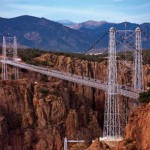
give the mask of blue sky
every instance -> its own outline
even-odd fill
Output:
[[[150,22],[150,1],[148,0],[0,0],[0,17],[4,17],[9,18],[18,16],[23,15],[30,15],[40,17],[44,17],[51,20],[60,20],[67,19],[71,20],[75,22],[81,22],[89,20],[95,20],[100,21],[104,20],[110,22],[117,22],[115,23],[126,21],[137,23]]]

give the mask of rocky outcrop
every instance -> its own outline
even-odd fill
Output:
[[[71,73],[85,77],[98,79],[105,83],[107,80],[107,60],[101,61],[100,62],[83,60],[72,57],[72,58],[68,56],[62,55],[49,54],[45,54],[35,59],[37,61],[42,63],[45,62],[49,62],[45,64],[48,64],[49,68],[52,68],[70,73]],[[89,102],[93,107],[93,109],[97,111],[98,121],[101,127],[102,127],[103,121],[104,105],[105,99],[105,92],[100,90],[77,84],[71,83],[72,82],[67,82],[68,86],[68,88],[73,90],[77,95],[82,95],[85,99],[89,100]],[[129,61],[128,64],[123,64],[126,63],[122,61],[118,61],[118,83],[127,85],[132,87],[133,85],[133,69],[132,71],[133,64]],[[150,65],[146,64],[148,65],[144,65],[144,76],[145,90],[147,87],[147,83],[149,83],[150,81]],[[128,106],[130,110],[134,104],[133,103],[135,102],[131,101],[130,100]],[[121,107],[124,105],[123,103]],[[123,99],[122,102],[124,102]]]
[[[150,149],[150,117],[150,102],[149,104],[142,106],[138,107],[131,115],[130,113],[128,124],[126,128],[126,135],[125,140],[126,138],[126,143],[127,145],[131,145],[137,148],[137,150],[146,150]]]
[[[33,149],[38,150],[59,150],[63,149],[63,139],[66,135],[70,139],[92,139],[98,137],[101,133],[101,129],[98,123],[97,116],[97,112],[93,110],[91,103],[80,95],[78,95],[73,91],[64,86],[66,84],[59,80],[49,83],[41,83],[35,84],[26,79],[22,80],[14,81],[0,81],[0,110],[2,110],[0,113],[0,149],[25,150]]]
[[[85,150],[110,150],[109,146],[104,142],[100,142],[99,140],[95,140],[91,145],[90,147]]]
[[[3,110],[0,110],[0,149],[3,150],[1,149],[6,150],[8,149],[8,133],[7,120],[4,114]]]

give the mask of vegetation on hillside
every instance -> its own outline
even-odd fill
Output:
[[[143,63],[146,64],[150,64],[150,50],[147,50],[143,51]]]
[[[36,49],[27,49],[21,50],[22,49],[18,50],[18,54],[21,59],[27,63],[33,64],[37,64],[36,60],[33,59],[42,55],[43,54],[47,54],[45,53],[50,54],[59,55],[63,55],[67,57],[75,58],[83,60],[91,61],[95,61],[100,62],[104,60],[106,60],[105,55],[85,55],[77,53],[73,53],[57,52],[51,51],[49,52]],[[49,63],[44,62],[46,63],[42,64],[42,65],[46,65]]]
[[[37,62],[33,59],[35,58],[47,53],[58,55],[63,55],[67,57],[75,58],[83,60],[99,62],[106,60],[107,56],[106,54],[102,55],[86,55],[78,53],[73,53],[59,52],[51,51],[47,51],[31,48],[27,49],[18,49],[18,54],[19,56],[24,62],[32,64],[37,64]],[[127,52],[126,55],[126,57],[124,53],[120,52],[119,54],[118,52],[118,56],[117,59],[119,60],[123,60],[121,59],[125,60],[125,57],[130,58],[129,60],[133,61],[133,54],[131,52]],[[150,64],[150,50],[144,50],[143,53],[143,64]],[[2,53],[1,46],[0,48],[0,52]],[[47,64],[46,62],[45,65]]]
[[[140,93],[139,101],[142,103],[149,103],[150,101],[150,90]]]
[[[76,53],[69,53],[61,52],[49,51],[51,52],[35,49],[26,49],[22,50],[18,50],[18,54],[20,58],[21,57],[23,61],[27,62],[28,63],[32,63],[32,64],[36,63],[33,58],[35,58],[47,53],[58,55],[63,55],[67,57],[75,58],[83,60],[92,61],[100,62],[106,60],[107,56],[106,54],[102,55],[87,55]],[[150,50],[147,50],[143,51],[143,63],[146,64],[150,64]],[[118,57],[116,58],[121,59],[125,59],[125,55],[122,53],[118,53]],[[132,57],[131,52],[127,52],[126,55],[127,58],[130,57],[130,60],[133,60],[133,55]]]
[[[123,52],[118,53],[118,59],[121,60],[123,59],[124,61],[127,57],[127,60],[133,61],[133,57],[134,59],[133,55],[134,56],[132,52],[130,51],[128,52],[126,52],[126,54]],[[143,56],[143,63],[144,65],[149,64],[150,64],[150,50],[143,50],[142,54]]]
[[[19,49],[18,52],[18,56],[25,62],[30,64],[34,64],[35,62],[34,63],[34,58],[41,56],[41,55],[46,53],[46,51],[44,51],[37,49]]]
[[[75,58],[83,60],[92,61],[100,62],[104,60],[106,60],[106,55],[86,55],[78,53],[72,53],[58,52],[49,52],[54,54],[57,55],[63,55],[67,57]]]

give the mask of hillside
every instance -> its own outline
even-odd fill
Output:
[[[90,35],[88,36],[92,36],[96,39],[99,39],[112,27],[116,28],[118,30],[124,30],[125,28],[125,22],[119,23],[111,23],[104,21],[96,21],[90,20],[85,22],[84,22],[68,26],[69,27],[73,29],[79,30],[80,31],[84,33]],[[140,27],[142,31],[146,33],[148,35],[146,35],[142,33],[142,45],[144,49],[150,49],[150,23],[137,24],[135,23],[126,22],[126,30],[134,30],[138,27]],[[104,38],[103,44],[107,47],[108,43],[108,36],[105,40]],[[133,36],[130,40],[129,38],[128,41],[134,41]],[[127,32],[127,35],[131,34]],[[124,36],[124,32],[122,35]]]
[[[2,36],[17,36],[19,46],[34,48],[49,50],[59,51],[72,52],[83,52],[85,51],[94,43],[108,31],[110,27],[114,27],[118,30],[124,29],[124,23],[111,23],[104,21],[89,21],[77,24],[74,24],[73,22],[66,20],[59,21],[60,23],[55,22],[44,18],[40,18],[29,16],[21,16],[19,17],[9,19],[1,18],[0,19],[0,43],[2,43]],[[136,27],[141,26],[141,29],[149,35],[150,35],[150,23],[145,23],[140,25],[128,22],[127,25],[127,29],[130,30],[134,30]],[[143,47],[146,49],[150,48],[150,43],[143,35]],[[108,46],[108,37],[104,40],[105,48],[109,47]]]
[[[70,27],[74,29],[81,29],[82,28],[93,29],[97,28],[107,23],[106,21],[96,21],[91,20],[84,22],[80,23],[76,24],[78,23],[72,25],[72,24],[68,27]]]
[[[41,49],[52,50],[67,51],[76,52],[81,51],[85,49],[87,49],[90,44],[90,43],[89,39],[87,35],[79,31],[71,29],[60,24],[46,19],[44,18],[40,18],[28,16],[20,16],[22,17],[11,18],[13,19],[8,19],[0,18],[0,27],[1,25],[0,32],[0,41],[2,44],[2,36],[17,36],[17,37],[19,44],[28,47],[32,47]]]

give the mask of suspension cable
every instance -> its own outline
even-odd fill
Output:
[[[142,30],[141,31],[145,36],[149,41],[150,39],[150,35],[149,35],[145,32]]]
[[[126,45],[121,42],[122,41],[117,40],[118,43],[115,45],[121,44],[122,46]],[[131,55],[128,60],[129,60],[129,62],[132,57]],[[121,57],[120,58],[123,60]],[[118,54],[117,56],[119,56]],[[124,62],[125,62],[125,61],[124,60]]]
[[[116,33],[129,45],[127,46],[131,46],[131,48],[132,48],[136,51],[142,55],[142,53],[138,50],[134,47],[136,46],[132,46],[129,41],[128,41],[120,34],[116,31]],[[142,62],[146,63],[145,62],[145,60],[144,62],[142,58]]]
[[[103,36],[92,45],[89,49],[82,53],[83,54],[85,54],[98,44],[100,42],[104,39],[104,38],[109,32],[108,30]]]
[[[138,52],[142,55],[142,53],[138,50],[134,47],[136,46],[132,46],[129,41],[125,40],[127,39],[125,38],[120,34],[116,31],[117,35],[119,35],[128,45],[129,46]]]

